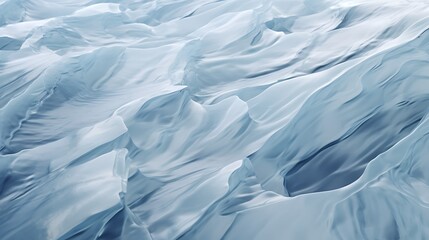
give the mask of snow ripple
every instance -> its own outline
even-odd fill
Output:
[[[180,0],[88,0],[82,1],[60,0],[0,0],[0,233],[3,239],[92,239],[423,239],[429,238],[429,175],[426,170],[429,166],[429,71],[429,1],[309,0],[202,0],[198,1]]]

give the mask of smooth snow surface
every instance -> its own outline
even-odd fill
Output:
[[[397,239],[429,239],[429,12],[429,0],[88,0],[0,0],[0,239],[101,239],[162,240],[185,239],[208,240],[228,239],[232,240]]]

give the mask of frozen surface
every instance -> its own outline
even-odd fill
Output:
[[[257,240],[346,239],[429,239],[429,17],[429,0],[145,0],[0,0],[0,239],[136,239],[140,240],[205,239]]]

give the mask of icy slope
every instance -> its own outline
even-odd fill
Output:
[[[425,239],[429,238],[429,103],[429,1],[425,0],[319,0],[158,0],[148,1],[0,0],[0,239],[215,239]]]

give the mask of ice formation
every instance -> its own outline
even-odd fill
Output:
[[[429,239],[429,30],[429,0],[105,0],[0,0],[0,239],[139,239],[143,240],[202,239],[260,240],[343,239]]]

